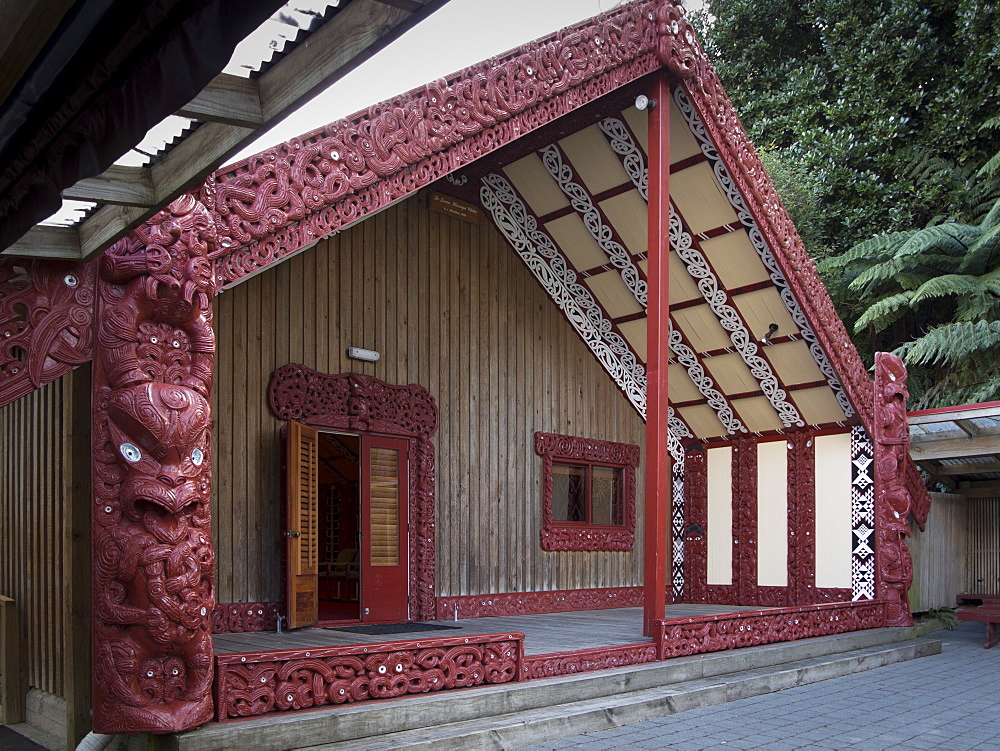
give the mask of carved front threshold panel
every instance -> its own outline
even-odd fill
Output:
[[[519,680],[522,673],[524,633],[516,633],[458,637],[327,648],[219,655],[216,659],[216,716],[219,721],[289,711],[396,697],[442,690],[506,683]]]

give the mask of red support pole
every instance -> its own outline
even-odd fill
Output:
[[[668,547],[670,483],[671,471],[668,447],[668,375],[667,362],[669,354],[669,242],[670,201],[669,194],[669,117],[670,85],[665,73],[659,73],[651,82],[648,93],[650,104],[648,127],[649,177],[648,188],[648,273],[646,456],[644,599],[644,634],[652,635],[652,621],[665,617],[667,576],[670,561]]]

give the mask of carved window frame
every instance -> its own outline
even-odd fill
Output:
[[[640,451],[637,445],[555,434],[535,432],[534,450],[542,459],[542,525],[540,534],[541,548],[547,551],[628,551],[634,549],[636,520],[636,471],[638,466]],[[622,470],[623,525],[602,525],[558,522],[553,519],[552,474],[553,462],[579,465],[614,467]]]

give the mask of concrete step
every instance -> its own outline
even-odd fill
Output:
[[[941,641],[922,639],[911,643],[875,647],[835,656],[814,658],[768,668],[761,668],[606,697],[558,705],[495,717],[397,733],[387,737],[345,741],[307,747],[298,751],[383,751],[404,749],[411,751],[491,751],[516,748],[568,736],[591,732],[794,687],[941,652]]]
[[[871,630],[671,660],[604,671],[459,691],[438,693],[296,713],[275,714],[248,720],[210,725],[165,739],[167,748],[188,751],[248,748],[260,751],[313,748],[347,749],[422,748],[432,742],[436,749],[505,748],[567,734],[578,733],[765,692],[940,652],[940,641],[916,639],[914,628]]]

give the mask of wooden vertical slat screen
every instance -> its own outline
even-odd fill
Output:
[[[399,454],[398,450],[373,446],[371,450],[369,486],[370,490],[370,557],[372,566],[399,566]]]
[[[66,641],[64,594],[68,572],[63,562],[66,554],[67,512],[73,491],[73,458],[89,462],[89,451],[75,451],[76,444],[89,445],[89,431],[73,425],[73,379],[77,374],[71,373],[0,409],[0,593],[13,598],[17,603],[21,634],[27,638],[28,683],[32,686],[59,696],[64,696]]]
[[[921,612],[937,608],[954,606],[956,595],[961,592],[972,591],[966,586],[969,573],[966,559],[971,551],[968,520],[970,501],[954,494],[931,493],[932,501],[925,531],[921,532],[915,523],[911,523],[912,536],[908,544],[913,560],[913,581],[909,591],[910,606],[913,612]]]
[[[266,387],[271,371],[292,361],[329,373],[352,371],[372,375],[391,383],[424,385],[436,397],[441,425],[436,436],[436,485],[437,595],[449,595],[638,585],[641,581],[642,541],[630,552],[543,552],[540,547],[541,462],[531,444],[535,430],[643,445],[644,423],[510,246],[487,221],[474,225],[427,210],[427,194],[418,194],[221,294],[215,308],[218,350],[215,398],[213,527],[216,539],[217,599],[222,602],[280,599],[278,437],[279,424],[266,407]],[[376,349],[383,355],[377,364],[346,359],[349,345]],[[641,470],[637,481],[641,530],[643,481]]]
[[[975,498],[968,500],[969,528],[968,563],[969,579],[966,591],[988,594],[1000,594],[1000,498]]]

